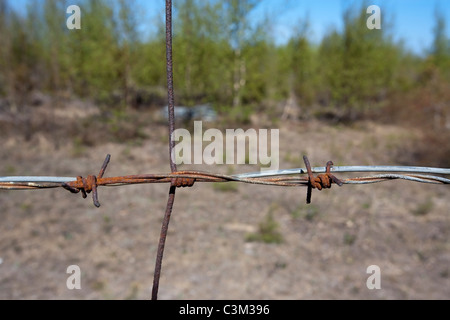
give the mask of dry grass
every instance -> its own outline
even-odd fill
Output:
[[[450,299],[450,248],[448,239],[450,228],[449,187],[394,181],[374,185],[334,187],[330,190],[313,193],[311,208],[305,205],[306,189],[238,185],[238,192],[224,192],[209,184],[197,184],[192,188],[178,190],[166,246],[159,297],[166,299]],[[101,207],[97,209],[87,200],[62,190],[0,192],[1,216],[0,235],[0,299],[149,299],[155,255],[168,190],[167,185],[149,185],[99,189]],[[155,123],[142,128],[144,136],[139,144],[119,143],[112,139],[93,147],[84,145],[76,157],[72,157],[74,145],[72,136],[56,150],[52,139],[46,134],[34,134],[27,143],[23,137],[1,136],[0,175],[85,175],[98,172],[106,152],[113,154],[107,176],[169,171],[166,143],[163,138],[167,131],[165,127]],[[396,164],[399,147],[414,146],[415,139],[420,139],[422,133],[410,129],[367,122],[348,127],[327,126],[319,122],[310,121],[306,123],[287,123],[280,131],[280,168],[299,167],[298,157],[306,153],[315,167],[332,160],[337,165]],[[261,233],[266,222],[282,235],[282,242],[246,241],[248,234]],[[66,267],[72,264],[80,265],[82,273],[82,290],[66,289]],[[381,290],[367,290],[366,285],[366,268],[373,263],[381,267]],[[227,173],[230,167],[223,166],[181,166],[182,169],[196,169]],[[236,173],[256,170],[255,166],[237,165],[232,169]]]

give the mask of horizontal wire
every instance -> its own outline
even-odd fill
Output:
[[[450,169],[443,168],[427,167],[405,166],[333,166],[330,172],[398,172],[421,173],[450,174]],[[76,177],[37,176],[9,176],[5,177],[0,177],[0,183],[25,182],[64,183],[76,181]],[[264,171],[237,174],[231,176],[238,179],[247,178],[267,177],[272,176],[279,176],[299,174],[306,174],[307,170],[304,168],[292,168],[294,169],[270,170],[262,170]],[[326,167],[312,167],[312,173],[326,173]]]
[[[354,178],[343,180],[343,184],[367,184],[381,182],[391,180],[401,179],[405,180],[425,183],[440,184],[450,184],[450,179],[445,178],[436,176],[426,175],[410,175],[388,174],[382,175],[377,175],[366,177],[362,177]]]
[[[331,172],[405,172],[412,173],[445,174],[450,174],[450,169],[444,168],[427,167],[407,166],[331,166]],[[294,169],[272,170],[266,170],[258,172],[244,173],[235,175],[236,177],[243,178],[265,177],[272,176],[284,175],[299,174],[306,174],[307,172],[306,168],[292,168]],[[312,167],[311,169],[313,173],[326,173],[326,167]]]
[[[7,177],[0,177],[0,183],[3,182],[5,183],[10,182],[41,182],[60,183],[65,183],[73,181],[76,181],[76,177],[65,177],[45,176],[11,176]]]
[[[293,177],[294,174],[303,174],[307,171],[302,168],[293,169],[281,170],[268,172],[268,171],[230,175],[215,174],[195,171],[183,171],[167,174],[132,175],[119,177],[101,178],[98,179],[98,185],[111,186],[117,186],[129,184],[156,183],[163,183],[170,182],[175,178],[183,178],[194,179],[199,182],[222,182],[233,181],[254,184],[285,186],[306,186],[309,179],[301,177]],[[75,183],[78,179],[74,177],[28,176],[11,176],[9,177],[0,177],[0,189],[15,190],[20,190],[61,187],[65,183]],[[450,179],[438,176],[429,175],[407,174],[398,174],[391,173],[364,177],[360,177],[345,179],[341,181],[345,184],[368,184],[391,180],[400,179],[417,182],[439,184],[450,184]],[[429,172],[445,174],[450,174],[450,170],[441,168],[419,167],[385,166],[342,166],[331,168],[335,172],[347,172],[388,171],[392,170],[398,172]],[[313,172],[325,172],[325,167],[317,167],[312,168]]]

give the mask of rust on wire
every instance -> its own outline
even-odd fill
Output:
[[[169,153],[170,167],[172,172],[176,172],[177,168],[172,156],[175,144],[173,137],[174,129],[175,125],[174,104],[173,75],[172,43],[172,0],[165,0],[165,13],[166,22],[165,26],[166,30],[166,63],[167,85],[168,98],[169,138]],[[177,179],[171,180],[171,183],[167,204],[161,229],[154,271],[154,277],[152,291],[152,300],[157,300],[162,262],[167,233],[175,196],[176,185],[182,185],[182,182]]]
[[[75,183],[62,183],[62,187],[68,190],[72,193],[78,193],[81,191],[83,198],[87,198],[87,193],[93,192],[93,202],[96,207],[100,207],[100,204],[98,200],[98,194],[97,190],[98,184],[98,180],[102,179],[105,172],[107,166],[110,160],[111,156],[108,154],[106,157],[98,175],[99,176],[90,175],[86,178],[82,178],[81,176],[77,176],[77,179]]]
[[[319,190],[330,188],[332,183],[336,183],[338,186],[342,186],[343,182],[339,179],[334,176],[331,172],[331,167],[334,163],[332,161],[328,161],[326,165],[326,173],[320,174],[316,177],[313,175],[310,163],[306,155],[304,155],[303,158],[307,171],[308,177],[308,181],[307,198],[306,202],[309,204],[311,202],[312,190],[316,188]]]
[[[69,177],[0,177],[0,189],[13,190],[23,190],[53,188],[62,187],[74,193],[82,192],[82,194],[91,192],[95,188],[101,186],[118,186],[136,184],[159,183],[171,183],[175,181],[175,187],[190,187],[196,182],[225,182],[232,181],[253,184],[294,187],[301,186],[308,186],[311,182],[311,188],[322,189],[329,188],[333,182],[339,185],[346,184],[367,184],[399,179],[425,183],[442,184],[450,184],[450,179],[439,176],[416,174],[401,174],[395,173],[381,174],[364,177],[358,177],[343,179],[337,179],[331,172],[332,161],[328,161],[326,169],[326,172],[315,177],[311,173],[312,177],[301,177],[297,174],[308,173],[308,168],[304,169],[300,168],[295,170],[298,173],[284,173],[282,169],[278,176],[259,174],[261,175],[249,174],[228,175],[198,171],[180,171],[162,174],[148,174],[130,175],[111,177],[104,177],[100,174],[94,179],[85,179],[80,176],[75,178]],[[307,160],[307,167],[311,169]]]
[[[172,47],[172,0],[166,0],[166,16],[165,14],[166,22],[166,65],[167,87],[168,109],[168,116],[169,138],[169,151],[170,167],[172,172],[177,171],[177,167],[175,163],[172,158],[172,153],[175,146],[175,142],[173,139],[173,134],[175,127],[174,102],[173,68]]]
[[[284,177],[237,178],[233,176],[209,173],[197,171],[187,171],[173,172],[170,174],[154,174],[132,175],[115,177],[103,178],[107,166],[110,161],[111,157],[108,153],[97,177],[89,174],[86,179],[78,175],[76,181],[64,183],[60,186],[73,193],[81,193],[84,199],[88,194],[92,192],[94,205],[100,207],[98,196],[98,186],[116,185],[151,183],[158,183],[171,182],[171,188],[169,193],[170,198],[174,197],[175,188],[184,187],[192,187],[195,181],[204,182],[220,182],[235,181],[256,184],[284,186],[290,186],[307,185],[308,189],[307,194],[307,203],[311,203],[311,195],[312,189],[316,189],[320,190],[330,188],[332,183],[342,186],[343,182],[334,176],[331,172],[332,161],[328,161],[326,167],[326,173],[314,177],[308,158],[305,156],[303,157],[308,173],[308,178]],[[174,206],[171,203],[170,207]]]
[[[98,186],[118,186],[136,184],[159,183],[170,183],[175,187],[191,187],[196,182],[227,182],[232,181],[253,184],[293,187],[304,186],[314,189],[320,190],[330,188],[333,182],[340,186],[344,184],[367,184],[399,179],[424,183],[443,184],[450,184],[450,179],[439,176],[428,175],[388,173],[365,177],[358,177],[343,179],[339,179],[331,173],[333,163],[329,160],[325,169],[325,173],[314,176],[308,158],[304,156],[306,170],[299,168],[294,175],[293,171],[284,174],[282,169],[278,176],[261,174],[257,176],[253,174],[229,175],[197,171],[180,171],[163,174],[150,174],[130,175],[111,177],[104,177],[105,170],[112,156],[108,154],[98,175],[85,178],[79,176],[75,178],[67,177],[0,177],[0,189],[15,190],[24,190],[62,187],[73,193],[81,193],[84,198],[91,191],[98,205]],[[307,177],[299,177],[298,173],[307,173]]]

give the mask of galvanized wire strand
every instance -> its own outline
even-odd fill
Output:
[[[333,166],[330,171],[334,173],[339,172],[392,172],[390,173],[399,172],[417,173],[440,174],[450,174],[450,169],[442,168],[428,167],[406,166]],[[244,178],[261,177],[274,176],[296,174],[306,174],[307,172],[306,168],[292,168],[294,169],[273,170],[269,170],[257,172],[245,173],[235,175],[235,176]],[[322,173],[326,172],[326,167],[312,167],[311,169],[313,173]]]
[[[40,182],[47,183],[45,182],[52,183],[62,183],[66,182],[76,181],[76,177],[65,177],[45,176],[11,176],[7,177],[0,177],[0,183],[5,182],[30,182],[30,183],[34,182],[38,183]]]
[[[344,184],[365,184],[376,183],[391,180],[401,179],[409,181],[419,182],[423,183],[440,184],[450,184],[450,179],[445,178],[443,177],[427,175],[415,175],[385,174],[377,175],[365,177],[352,178],[344,180],[343,181]]]

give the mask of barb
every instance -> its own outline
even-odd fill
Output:
[[[331,185],[333,182],[341,186],[343,185],[342,181],[335,177],[330,171],[333,164],[333,161],[328,161],[326,165],[326,174],[320,174],[315,178],[313,174],[311,168],[310,163],[306,155],[304,155],[303,158],[305,165],[307,169],[308,177],[308,186],[306,202],[308,205],[311,201],[312,191],[313,188],[317,188],[319,191],[323,188],[331,188]]]
[[[80,176],[78,176],[76,181],[78,186],[73,186],[69,183],[62,183],[61,186],[72,193],[79,193],[81,190],[83,198],[87,198],[87,193],[93,192],[93,202],[96,207],[100,207],[100,204],[98,200],[97,187],[98,186],[97,181],[103,177],[104,173],[109,162],[111,156],[108,154],[106,157],[104,162],[97,177],[92,175],[90,175],[85,179]]]

